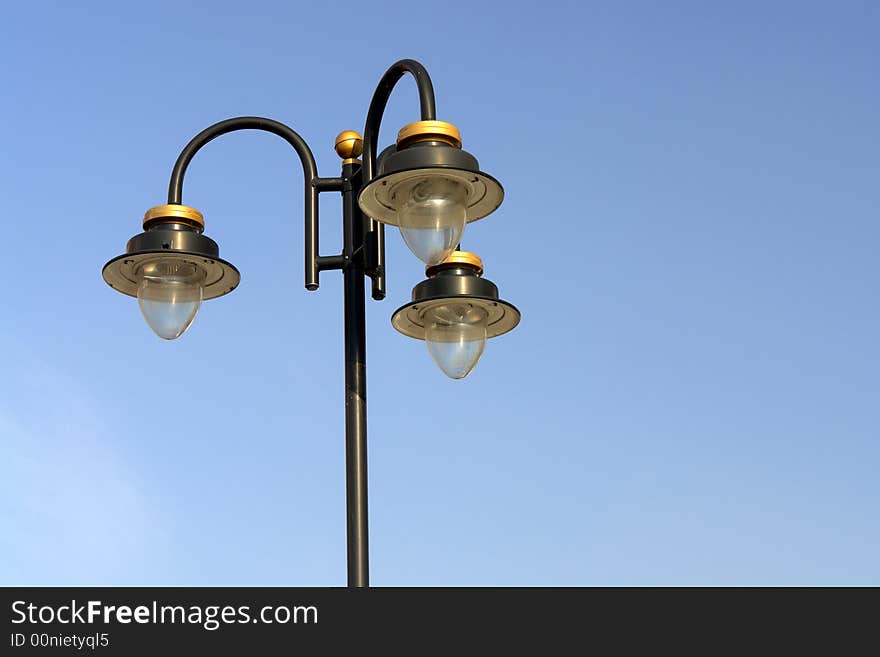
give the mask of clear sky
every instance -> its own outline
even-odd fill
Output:
[[[403,56],[422,60],[434,79],[439,117],[460,127],[466,147],[507,189],[502,209],[466,230],[463,244],[483,257],[487,275],[524,314],[519,329],[490,343],[476,370],[464,381],[450,381],[434,366],[424,345],[395,333],[388,320],[424,273],[396,232],[388,232],[388,299],[367,306],[371,577],[375,585],[752,584],[880,584],[880,442],[878,268],[880,185],[880,5],[873,2],[496,2],[271,3],[252,2],[31,2],[6,5],[0,31],[3,91],[0,196],[4,205],[0,341],[0,584],[344,585],[345,579],[342,316],[341,275],[326,273],[317,294],[303,289],[301,168],[289,146],[272,135],[238,132],[205,147],[190,167],[183,201],[204,211],[208,233],[243,274],[238,291],[205,304],[189,332],[176,342],[161,342],[143,323],[136,302],[106,287],[99,270],[137,232],[145,209],[164,202],[170,168],[191,136],[217,120],[247,113],[287,122],[310,142],[322,176],[339,175],[332,140],[341,129],[362,129],[370,96],[385,68]],[[382,144],[419,115],[415,86],[409,78],[396,89],[382,128]],[[340,246],[339,199],[323,196],[322,251],[329,255]]]

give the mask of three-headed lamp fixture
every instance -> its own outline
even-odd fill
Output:
[[[477,255],[459,249],[464,226],[493,212],[503,200],[503,188],[493,177],[480,171],[476,158],[461,149],[461,136],[455,125],[427,119],[401,128],[396,143],[379,156],[377,176],[363,188],[357,200],[364,214],[380,222],[398,226],[409,249],[426,264],[426,279],[414,287],[411,302],[398,309],[391,318],[394,328],[405,335],[425,341],[435,362],[447,376],[460,380],[472,371],[485,349],[486,340],[509,332],[520,322],[520,313],[513,305],[499,298],[497,286],[483,276],[483,263]],[[159,337],[170,341],[182,335],[195,319],[202,301],[225,295],[237,287],[241,275],[233,265],[220,258],[218,244],[203,234],[205,223],[201,212],[183,204],[167,204],[148,209],[143,221],[143,232],[129,239],[125,253],[106,263],[102,274],[108,284],[121,293],[137,298],[145,321]],[[345,132],[337,140],[337,152],[347,147]],[[353,145],[361,144],[359,135],[351,132]],[[360,147],[345,153],[357,157]]]

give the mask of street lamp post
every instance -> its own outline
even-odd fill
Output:
[[[204,234],[205,221],[199,210],[182,204],[183,178],[194,155],[207,143],[226,133],[242,130],[263,130],[284,138],[297,152],[304,171],[305,261],[305,288],[317,291],[321,271],[342,270],[344,281],[346,487],[348,586],[369,586],[366,415],[365,277],[370,277],[373,300],[386,297],[384,224],[397,225],[410,250],[427,264],[427,279],[414,287],[412,301],[396,311],[391,324],[404,335],[425,340],[433,358],[448,377],[463,378],[476,366],[487,339],[510,331],[519,323],[520,313],[514,306],[499,299],[496,286],[482,277],[483,265],[478,256],[459,250],[465,224],[488,215],[500,205],[504,193],[496,179],[480,171],[476,158],[461,149],[461,137],[455,126],[436,120],[433,85],[425,67],[413,60],[401,60],[388,69],[378,84],[368,110],[363,139],[353,130],[338,135],[334,148],[343,160],[340,177],[319,177],[312,151],[292,128],[271,119],[241,116],[216,123],[195,136],[180,154],[172,170],[167,203],[147,210],[142,232],[129,240],[125,253],[109,261],[102,270],[105,281],[117,291],[137,298],[145,320],[161,339],[177,339],[191,325],[203,300],[222,296],[237,288],[241,275],[232,264],[220,258],[219,245]],[[408,72],[417,80],[422,119],[401,129],[396,143],[377,156],[379,127],[388,99],[398,80]],[[340,255],[320,256],[318,239],[319,193],[341,192],[343,203],[343,247]]]

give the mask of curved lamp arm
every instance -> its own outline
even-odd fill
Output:
[[[392,91],[399,80],[407,72],[411,73],[414,77],[418,86],[421,114],[421,120],[435,120],[436,116],[435,99],[432,82],[428,73],[424,66],[415,60],[405,59],[394,63],[385,73],[378,84],[371,101],[368,112],[363,137],[364,141],[363,158],[364,184],[368,183],[374,178],[379,131],[383,114]]]
[[[319,189],[316,163],[312,152],[302,137],[291,128],[277,121],[259,117],[237,117],[218,122],[199,133],[186,145],[175,162],[169,185],[168,204],[182,204],[183,179],[187,168],[194,155],[207,143],[220,136],[237,130],[260,130],[280,136],[294,148],[298,155],[302,164],[304,174],[305,254],[305,287],[309,290],[316,290],[318,286],[319,267],[318,262],[318,199]]]
[[[379,132],[382,118],[391,93],[396,84],[405,73],[412,74],[418,86],[421,114],[421,120],[435,120],[436,116],[435,100],[432,82],[428,73],[423,65],[413,59],[404,59],[395,63],[385,72],[375,91],[370,104],[363,134],[363,185],[366,186],[375,176]],[[375,300],[384,299],[386,290],[385,268],[384,226],[370,217],[367,228],[368,233],[374,236],[374,251],[368,267],[372,283],[372,295]]]

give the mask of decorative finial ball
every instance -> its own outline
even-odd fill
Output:
[[[342,131],[336,138],[335,143],[335,149],[340,158],[346,159],[355,158],[361,155],[363,148],[363,137],[358,133],[351,130]]]

